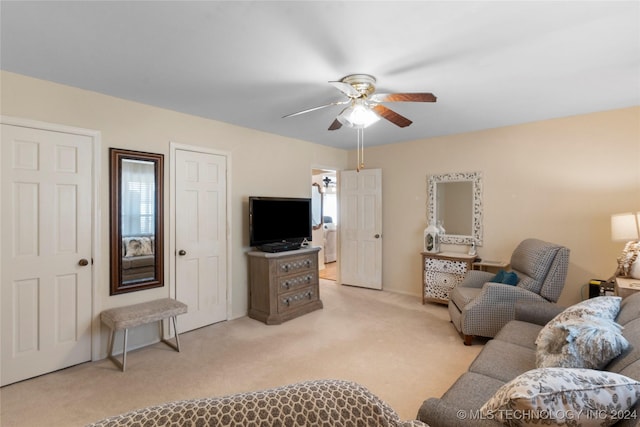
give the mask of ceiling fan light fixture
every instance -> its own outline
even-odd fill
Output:
[[[363,103],[362,100],[354,100],[351,106],[348,107],[341,112],[337,118],[342,124],[349,127],[358,129],[365,128],[380,120],[380,116]]]

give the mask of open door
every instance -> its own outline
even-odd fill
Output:
[[[364,169],[359,171],[343,171],[340,176],[340,267],[342,284],[364,287],[374,289],[382,289],[382,169]]]

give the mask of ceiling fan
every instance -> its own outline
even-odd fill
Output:
[[[337,130],[344,125],[354,128],[364,128],[383,118],[400,127],[407,127],[413,122],[380,103],[387,102],[436,102],[437,97],[430,93],[375,93],[376,78],[367,74],[351,74],[338,81],[328,82],[346,95],[347,99],[304,110],[284,116],[284,118],[300,115],[335,105],[344,105],[348,104],[331,124],[328,130]]]

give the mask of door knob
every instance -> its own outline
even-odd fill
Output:
[[[186,251],[184,250],[179,250],[178,253],[179,256],[183,256],[186,255]]]
[[[89,264],[88,260],[83,258],[79,260],[78,265],[83,266],[87,266]]]
[[[380,234],[376,234],[373,236],[377,239],[380,238]]]

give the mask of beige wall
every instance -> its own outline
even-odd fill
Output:
[[[591,278],[607,278],[613,274],[623,243],[610,241],[610,214],[640,209],[640,107],[635,107],[483,131],[422,140],[398,144],[366,148],[367,167],[383,169],[383,283],[386,290],[419,295],[421,282],[420,252],[422,248],[422,233],[426,225],[427,175],[443,173],[482,171],[484,180],[484,245],[478,248],[479,257],[494,260],[508,260],[514,247],[524,238],[534,237],[565,245],[571,249],[569,276],[559,303],[569,304],[580,300],[582,287]],[[354,167],[356,154],[353,150],[349,156],[349,166]],[[448,246],[445,250],[467,251],[466,247]]]
[[[166,268],[165,287],[109,297],[109,284],[108,147],[117,147],[165,154],[166,169],[165,178],[165,230],[169,240],[169,142],[198,146],[228,152],[231,159],[231,190],[232,282],[232,317],[246,316],[248,297],[246,250],[248,250],[248,224],[247,199],[249,195],[310,197],[310,176],[313,168],[326,167],[339,170],[346,167],[347,151],[274,135],[171,111],[100,94],[2,71],[1,75],[0,114],[15,117],[101,131],[102,150],[100,203],[102,208],[101,244],[102,262],[100,266],[97,303],[100,310],[116,306],[169,296],[168,268]],[[169,248],[168,239],[164,247]],[[169,262],[168,253],[164,261]]]
[[[426,225],[426,180],[428,174],[471,171],[482,171],[484,176],[484,247],[477,248],[484,259],[507,259],[517,243],[525,237],[536,237],[567,245],[572,251],[568,281],[560,302],[566,304],[579,300],[581,288],[589,278],[607,278],[615,269],[615,260],[624,245],[610,241],[609,218],[611,213],[640,210],[640,107],[635,107],[484,131],[383,146],[366,148],[367,167],[383,168],[383,232],[384,240],[383,283],[386,290],[419,295],[421,282],[420,256],[423,229]],[[232,317],[246,315],[248,292],[245,253],[248,249],[247,200],[248,195],[309,196],[311,168],[346,169],[355,167],[355,153],[326,147],[162,109],[6,72],[1,72],[0,114],[101,131],[102,153],[100,203],[102,207],[101,248],[103,259],[99,274],[97,305],[100,309],[166,296],[169,287],[110,297],[108,289],[108,147],[115,147],[162,153],[168,158],[170,141],[229,152],[231,157]],[[169,188],[169,172],[164,185]]]

